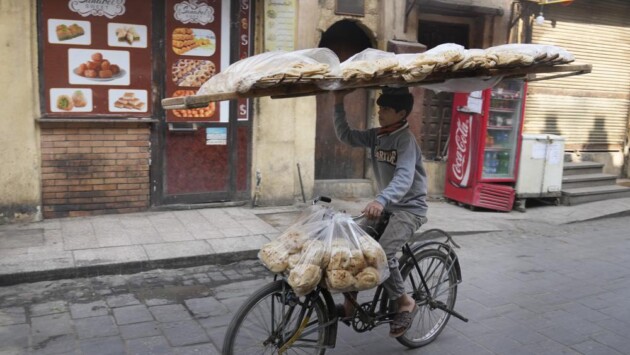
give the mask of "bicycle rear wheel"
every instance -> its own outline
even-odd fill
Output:
[[[416,300],[419,310],[408,331],[396,339],[402,344],[410,348],[417,348],[428,344],[435,340],[445,327],[451,315],[438,307],[453,309],[456,300],[458,279],[453,260],[446,254],[438,250],[428,249],[415,254],[416,260],[429,289],[430,295],[427,295],[419,274],[412,260],[405,263],[402,267],[401,273],[405,282],[405,290]],[[415,291],[413,285],[415,283]]]
[[[285,281],[279,280],[266,285],[254,293],[241,307],[236,313],[227,330],[224,341],[222,354],[226,355],[267,354],[278,354],[282,348],[285,354],[325,354],[328,334],[326,327],[327,316],[325,303],[318,297],[309,305],[305,305],[305,297],[299,298],[294,294],[291,288]],[[304,326],[299,336],[295,336],[297,328]]]

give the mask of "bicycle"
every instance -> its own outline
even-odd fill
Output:
[[[324,354],[326,350],[335,348],[339,318],[333,297],[327,289],[318,286],[314,291],[302,297],[297,297],[283,276],[275,274],[274,281],[254,292],[236,313],[229,326],[225,335],[222,353],[226,355],[301,353]],[[462,282],[461,268],[454,248],[460,248],[448,233],[439,229],[431,229],[421,233],[417,233],[403,246],[399,264],[407,292],[415,299],[420,310],[414,319],[411,327],[396,340],[408,348],[416,348],[424,346],[435,340],[445,327],[451,315],[467,323],[468,319],[454,310],[457,293],[457,285]],[[356,331],[362,333],[391,322],[396,312],[394,301],[389,300],[383,287],[378,285],[371,301],[361,304],[350,296],[355,310],[348,323]],[[378,228],[368,232],[377,240],[387,225],[387,219]],[[331,198],[319,197],[312,202],[331,202]]]

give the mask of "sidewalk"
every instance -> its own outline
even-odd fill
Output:
[[[221,264],[255,257],[260,246],[276,237],[299,213],[304,205],[285,207],[265,208],[235,207],[169,211],[152,211],[140,213],[57,219],[25,224],[0,226],[0,286],[36,281],[110,274],[133,273],[158,268],[188,267],[206,264]],[[472,211],[459,206],[438,201],[429,202],[429,221],[425,228],[441,228],[455,235],[481,233],[490,231],[522,229],[528,221],[552,226],[620,215],[630,215],[630,197],[572,206],[545,206],[529,207],[525,213],[514,211],[507,213],[484,211]],[[338,200],[333,202],[333,207],[357,215],[368,199],[350,201]]]

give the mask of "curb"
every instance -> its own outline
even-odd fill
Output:
[[[45,281],[52,281],[64,279],[84,278],[108,275],[117,275],[138,273],[158,269],[172,269],[183,268],[207,265],[223,265],[246,260],[255,260],[257,257],[258,249],[205,255],[201,255],[155,260],[125,262],[109,264],[80,266],[65,268],[34,271],[13,273],[14,274],[0,274],[0,287],[9,286],[24,283],[31,283]],[[447,232],[453,236],[461,236],[494,232],[497,230],[480,230],[478,231],[459,231]]]
[[[158,269],[171,269],[191,267],[206,265],[223,265],[245,260],[251,260],[257,257],[258,249],[254,250],[249,250],[215,254],[145,261],[139,261],[109,264],[82,266],[67,268],[25,272],[21,272],[12,274],[0,274],[0,287],[16,285],[22,283],[28,283],[66,279],[94,277],[96,276],[130,274]]]
[[[586,219],[583,219],[574,221],[570,221],[563,224],[575,224],[589,221],[593,221],[606,219],[611,218],[625,217],[630,216],[630,210],[627,210],[623,211],[607,214]]]

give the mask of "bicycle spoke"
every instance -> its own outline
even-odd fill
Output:
[[[398,341],[409,347],[417,347],[425,345],[434,340],[444,328],[450,317],[449,313],[436,307],[436,302],[450,310],[454,304],[457,286],[455,271],[451,257],[438,250],[426,250],[419,252],[416,258],[418,268],[413,264],[408,263],[404,270],[405,287],[415,299],[420,309],[410,328]],[[423,278],[425,285],[417,282]],[[414,283],[418,289],[413,289]]]

